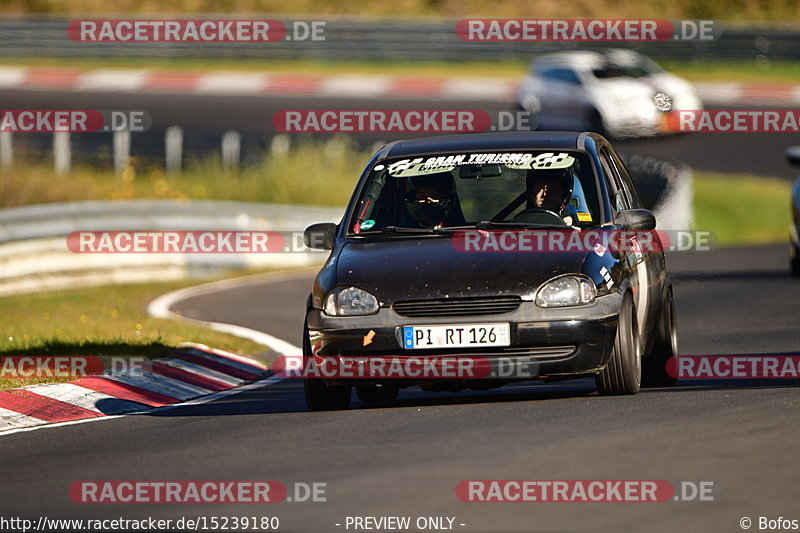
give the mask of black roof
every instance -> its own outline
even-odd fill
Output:
[[[583,148],[578,146],[578,142],[583,132],[562,132],[544,131],[542,132],[511,132],[463,134],[420,138],[400,141],[396,141],[387,146],[388,151],[383,157],[394,157],[428,153],[469,152],[488,150],[495,151],[541,149],[570,149]]]

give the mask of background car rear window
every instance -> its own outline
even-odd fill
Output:
[[[537,76],[542,79],[563,82],[571,84],[579,85],[582,83],[580,78],[576,72],[572,69],[566,68],[561,68],[545,67],[537,70]]]

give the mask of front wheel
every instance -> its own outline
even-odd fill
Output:
[[[362,402],[369,403],[381,403],[394,401],[398,396],[400,388],[395,385],[391,385],[384,384],[380,385],[358,385],[356,388],[357,396]]]
[[[598,393],[605,396],[614,395],[627,395],[636,394],[640,390],[641,374],[641,359],[634,310],[630,294],[626,294],[620,310],[618,326],[613,349],[608,365],[600,372],[595,377]]]
[[[587,124],[589,130],[597,133],[605,137],[609,136],[605,127],[605,124],[602,115],[596,109],[592,109],[589,113],[587,119]]]
[[[661,309],[655,341],[650,353],[642,361],[642,387],[663,387],[676,385],[677,377],[671,375],[667,370],[667,363],[669,359],[678,356],[678,337],[676,316],[672,289],[669,289]]]
[[[790,263],[790,271],[792,275],[796,277],[800,277],[800,253],[793,242],[790,246],[790,251],[789,255]]]
[[[339,385],[328,385],[320,379],[310,378],[304,378],[304,389],[307,406],[314,411],[323,411],[347,409],[350,405],[351,391],[351,386]]]
[[[304,378],[304,389],[305,397],[308,408],[315,411],[334,410],[346,409],[350,406],[351,392],[351,386],[347,385],[329,385],[319,378]],[[307,323],[303,331],[303,350],[304,368],[308,368],[305,363],[312,357],[312,353],[308,331]]]

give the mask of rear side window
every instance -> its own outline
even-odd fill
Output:
[[[612,162],[616,168],[620,179],[627,192],[629,203],[633,209],[641,206],[636,189],[624,164],[616,153],[612,151],[608,152]]]
[[[630,199],[623,186],[617,169],[608,153],[606,149],[601,149],[598,154],[609,188],[612,209],[615,215],[619,211],[630,208]]]
[[[577,73],[572,69],[567,68],[545,67],[538,70],[537,74],[540,78],[553,81],[558,81],[577,85],[581,85],[581,80]]]

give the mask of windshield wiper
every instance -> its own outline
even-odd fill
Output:
[[[480,221],[474,225],[475,228],[480,229],[507,228],[530,229],[572,229],[572,227],[567,225],[546,224],[527,222],[509,222],[487,221]]]
[[[363,232],[357,235],[393,234],[436,234],[436,235],[444,233],[443,228],[423,228],[401,227],[390,225],[376,231],[369,231]]]

